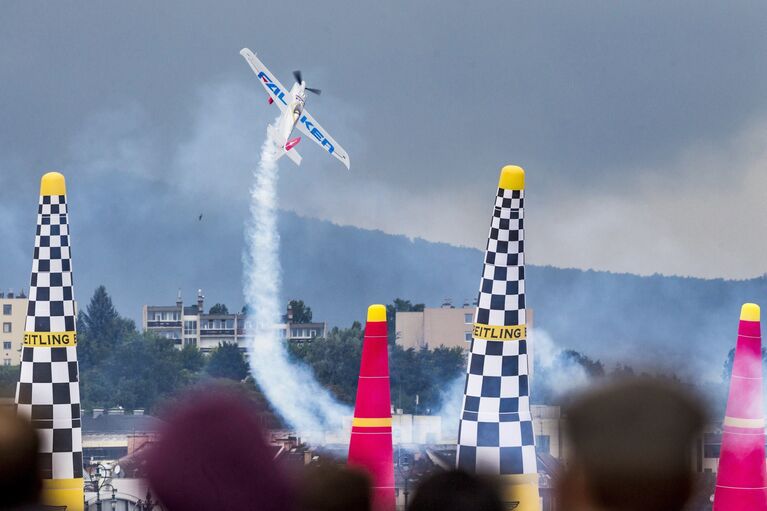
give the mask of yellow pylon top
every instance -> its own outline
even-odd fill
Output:
[[[55,172],[49,172],[44,175],[41,180],[40,195],[44,196],[59,195],[66,195],[66,189],[65,178],[61,173]]]
[[[752,303],[743,304],[741,311],[740,320],[757,322],[760,321],[760,309],[759,305]]]
[[[368,307],[367,320],[369,322],[384,322],[387,320],[387,316],[386,307],[381,304],[375,304]]]
[[[525,172],[521,167],[514,165],[506,165],[501,170],[499,181],[499,188],[509,190],[524,190]]]

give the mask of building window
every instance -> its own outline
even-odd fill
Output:
[[[472,341],[472,333],[470,332],[465,332],[465,341],[468,342]]]
[[[184,346],[195,346],[196,344],[196,339],[192,338],[187,338],[185,339],[184,340]]]
[[[10,350],[12,349],[12,345],[11,341],[3,341],[3,349],[6,350]]]
[[[473,321],[473,316],[471,313],[468,313],[464,314],[464,320],[465,324],[471,324]]]
[[[11,364],[11,359],[9,358],[5,358],[3,361],[3,365],[6,366],[10,366]]]
[[[12,324],[8,322],[4,322],[6,323],[3,323],[3,333],[11,333],[12,331]]]
[[[12,304],[4,304],[3,307],[3,315],[11,315],[12,313]]]
[[[197,321],[185,321],[184,324],[184,334],[187,335],[192,335],[196,334],[197,330]]]

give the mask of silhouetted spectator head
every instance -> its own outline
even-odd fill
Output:
[[[240,511],[248,509],[263,511],[289,511],[294,509],[291,489],[285,477],[273,461],[274,452],[267,446],[257,413],[253,405],[240,397],[218,389],[197,393],[187,398],[171,416],[158,441],[148,455],[147,469],[150,485],[168,511]]]
[[[455,470],[444,472],[439,472],[423,480],[417,488],[413,499],[408,507],[408,511],[505,511],[496,483],[492,480]]]
[[[672,511],[681,510],[693,491],[694,479],[692,464],[693,444],[705,421],[705,412],[699,401],[678,385],[656,379],[632,378],[613,382],[589,391],[573,400],[565,410],[567,435],[571,443],[572,451],[567,469],[559,482],[560,502],[570,510],[653,511],[657,510]]]
[[[372,500],[370,479],[366,474],[358,470],[333,464],[329,464],[313,467],[307,467],[303,474],[300,495],[300,510],[305,511],[370,511]]]
[[[16,415],[13,410],[0,409],[0,509],[10,509],[33,504],[37,502],[40,494],[41,486],[41,478],[38,462],[38,437],[36,432],[28,421]]]

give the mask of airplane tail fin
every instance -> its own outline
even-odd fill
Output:
[[[287,155],[289,159],[294,162],[296,166],[300,166],[302,159],[301,155],[294,149],[291,149],[286,151],[282,148],[282,153],[278,158],[282,156],[283,155]]]
[[[287,155],[290,160],[297,166],[300,166],[302,159],[301,155],[291,146],[290,150],[285,150],[285,148],[277,148],[276,159],[277,161],[284,156]],[[276,138],[275,130],[270,124],[267,128],[270,136],[274,139]]]

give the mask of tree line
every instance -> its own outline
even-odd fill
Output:
[[[141,332],[133,320],[120,316],[105,287],[101,286],[96,289],[87,306],[78,315],[78,355],[80,372],[81,404],[84,409],[122,407],[128,410],[142,408],[151,413],[182,391],[211,380],[229,380],[231,385],[239,385],[268,407],[257,385],[249,375],[249,367],[243,354],[235,344],[222,344],[205,357],[196,346],[188,345],[179,350],[172,341],[151,332]],[[425,413],[439,406],[445,383],[464,371],[465,363],[461,348],[426,350],[404,349],[394,343],[394,318],[397,311],[423,310],[423,304],[412,305],[408,300],[397,299],[388,307],[392,404],[408,413],[416,411]],[[307,343],[289,343],[288,349],[295,362],[309,366],[320,383],[326,387],[343,403],[353,404],[355,400],[364,330],[360,322],[355,322],[348,328],[332,328],[326,336]],[[19,366],[0,367],[0,396],[13,397],[18,376]],[[312,309],[301,300],[291,300],[292,322],[307,323],[312,321]],[[227,305],[217,303],[210,308],[210,314],[228,314]]]
[[[87,307],[78,315],[78,356],[80,368],[81,396],[83,409],[97,407],[109,408],[119,406],[129,410],[139,408],[153,410],[157,405],[174,396],[181,390],[207,379],[227,379],[239,382],[246,379],[248,372],[247,363],[237,346],[232,344],[219,345],[206,358],[195,345],[188,345],[179,350],[171,340],[150,332],[142,332],[137,329],[134,321],[120,316],[103,285],[96,289]]]
[[[432,350],[407,348],[390,342],[389,347],[389,362],[392,404],[406,413],[428,413],[439,408],[442,403],[444,389],[448,383],[465,371],[465,363],[462,347],[449,348],[442,346]],[[325,337],[309,343],[290,343],[288,349],[293,358],[309,366],[320,383],[332,392],[339,401],[351,405],[355,402],[364,334],[363,326],[357,321],[349,328],[332,328]]]
[[[83,409],[121,407],[128,409],[144,408],[151,413],[181,391],[212,380],[229,381],[229,385],[239,386],[268,408],[266,401],[252,378],[244,355],[235,344],[222,344],[205,357],[194,344],[178,349],[172,340],[137,329],[135,322],[118,314],[106,289],[102,286],[96,289],[88,305],[78,316],[78,354],[80,365],[81,397]],[[387,306],[392,404],[406,413],[427,413],[440,409],[447,384],[464,373],[466,361],[462,348],[406,349],[395,343],[395,312],[423,311],[424,305],[397,298]],[[362,323],[355,322],[348,328],[331,328],[325,337],[305,343],[288,343],[288,350],[294,360],[311,368],[317,380],[342,402],[352,405],[355,401],[364,330]],[[580,366],[590,380],[613,376],[635,374],[629,365],[617,365],[608,372],[602,362],[574,350],[564,350],[558,354],[556,364],[547,368],[537,368],[531,394],[534,403],[560,404],[566,397],[551,385],[555,371],[564,366]],[[0,367],[0,396],[14,397],[19,366]],[[290,302],[294,322],[312,322],[312,309],[299,299]],[[733,350],[722,367],[722,382],[727,384],[731,372]],[[226,314],[228,309],[224,304],[215,304],[210,313]]]

